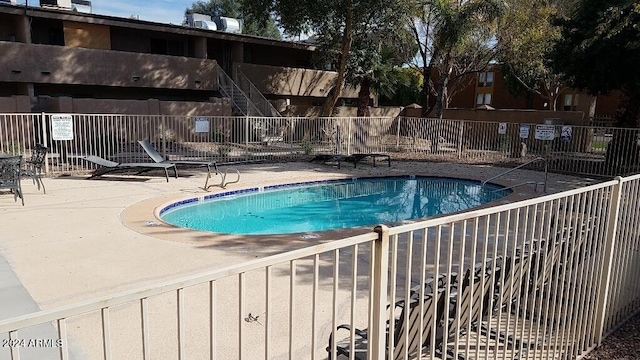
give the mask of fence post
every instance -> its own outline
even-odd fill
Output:
[[[401,125],[401,121],[402,117],[400,116],[397,117],[398,121],[396,135],[396,150],[400,149],[399,148],[400,129]]]
[[[620,209],[621,191],[623,180],[621,177],[616,177],[617,184],[613,186],[609,204],[606,235],[604,247],[603,264],[600,270],[599,281],[599,291],[597,300],[596,325],[595,329],[596,333],[593,340],[597,341],[598,346],[602,343],[604,331],[605,322],[608,309],[608,299],[613,262],[613,256],[616,244],[617,229],[617,225]]]
[[[41,115],[40,124],[41,136],[41,143],[45,146],[49,148],[50,152],[52,148],[52,144],[49,144],[48,141],[47,132],[49,125],[46,120],[47,118],[45,112],[42,112]],[[45,174],[49,174],[49,169],[48,154],[46,154],[45,157],[44,165],[45,167],[44,172]]]
[[[460,127],[458,143],[458,159],[461,159],[463,143],[464,125],[464,121],[462,120],[460,120]]]
[[[248,113],[245,117],[245,161],[248,161],[249,159],[249,133],[250,135],[249,126],[249,116]]]
[[[374,360],[382,360],[385,358],[386,338],[386,314],[388,278],[389,252],[389,228],[384,225],[377,225],[374,230],[378,235],[378,239],[373,243],[374,260],[373,265],[372,292],[372,323],[370,324],[369,345],[368,353],[370,354],[369,359]]]
[[[166,140],[167,132],[166,122],[165,115],[161,115],[162,138],[162,153],[165,158],[167,158]]]
[[[352,128],[352,118],[353,117],[349,116],[347,122],[348,120],[348,124],[347,151],[347,155],[351,155],[351,146]]]

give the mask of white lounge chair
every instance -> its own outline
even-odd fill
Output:
[[[167,183],[169,180],[168,170],[173,169],[175,178],[178,177],[177,169],[175,164],[165,163],[118,163],[93,155],[82,158],[85,160],[99,166],[92,174],[89,179],[109,173],[137,170],[136,176],[137,175],[150,171],[160,169],[164,170]]]

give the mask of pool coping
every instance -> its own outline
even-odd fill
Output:
[[[147,199],[131,205],[123,210],[120,216],[121,221],[124,226],[138,233],[158,239],[201,246],[205,246],[224,241],[231,241],[240,245],[258,242],[263,246],[288,244],[293,245],[301,241],[301,246],[324,242],[372,232],[375,226],[368,226],[312,232],[271,235],[243,235],[218,233],[181,228],[167,223],[160,219],[159,215],[161,210],[172,204],[177,204],[181,205],[207,199],[226,196],[231,193],[235,194],[259,191],[259,189],[268,189],[290,187],[318,183],[325,183],[356,179],[391,177],[433,177],[482,182],[482,180],[470,176],[462,177],[447,175],[440,176],[434,173],[424,172],[408,173],[404,174],[397,174],[386,176],[356,176],[347,174],[340,176],[323,176],[317,173],[315,178],[308,181],[298,181],[287,184],[284,179],[273,183],[257,185],[247,185],[232,189],[217,189],[213,192],[207,192],[197,196],[180,194],[169,194],[165,196]],[[524,186],[497,200],[466,210],[462,212],[513,202],[543,195],[535,192],[528,186]],[[510,182],[498,179],[490,184],[501,186],[511,186]],[[406,220],[402,223],[415,223],[423,221],[428,218]],[[428,219],[455,214],[451,213],[429,217]]]

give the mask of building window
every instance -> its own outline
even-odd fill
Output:
[[[494,76],[494,72],[480,72],[478,76],[478,87],[491,87],[493,84]]]
[[[477,106],[484,105],[490,105],[491,103],[491,93],[478,93],[476,96],[476,104]]]
[[[578,94],[566,94],[564,95],[563,106],[563,110],[566,111],[574,111],[577,109],[578,101]]]
[[[185,54],[185,44],[180,41],[160,39],[156,39],[152,38],[150,41],[150,53],[163,55],[184,56]]]

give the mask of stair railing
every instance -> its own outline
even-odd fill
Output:
[[[544,163],[544,173],[543,192],[547,193],[548,169],[548,163],[546,158],[542,157],[537,157],[516,167],[510,169],[488,179],[482,182],[482,186],[486,185],[489,182],[505,175],[530,164],[540,161]],[[504,188],[499,190],[509,189],[517,186],[529,184],[535,184],[536,190],[537,191],[538,182],[527,181],[523,183]]]
[[[244,91],[245,94],[248,94],[248,99],[261,111],[264,116],[275,117],[282,117],[282,116],[269,101],[264,96],[257,88],[249,78],[241,71],[236,68],[236,81],[238,82],[240,89]]]
[[[223,96],[228,97],[231,101],[234,107],[244,115],[263,117],[265,116],[238,86],[219,65],[218,70],[219,90]]]

